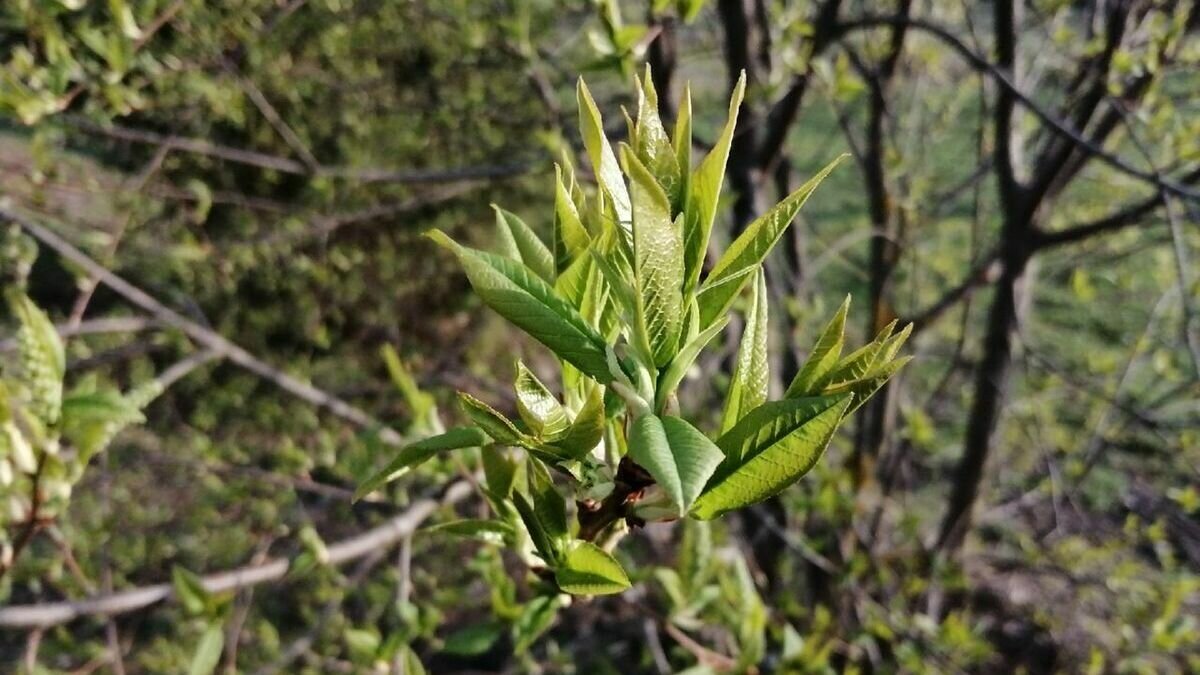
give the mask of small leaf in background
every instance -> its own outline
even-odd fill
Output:
[[[458,427],[442,434],[417,441],[403,447],[384,469],[380,470],[361,482],[355,492],[354,499],[358,500],[382,486],[400,477],[412,468],[421,464],[440,452],[481,446],[491,442],[491,438],[480,429],[472,427]]]
[[[631,585],[627,575],[619,563],[607,552],[590,542],[576,540],[568,550],[562,562],[555,570],[555,580],[563,591],[575,595],[600,595],[618,593],[628,589]]]
[[[20,323],[17,338],[21,378],[31,394],[31,408],[35,415],[46,424],[53,425],[58,421],[61,409],[65,368],[65,355],[63,346],[56,329],[46,314],[22,293],[14,291],[8,294],[9,307]]]
[[[486,653],[504,633],[506,628],[505,624],[497,621],[490,621],[465,627],[446,637],[442,651],[446,653],[458,656],[476,656]]]
[[[431,526],[424,530],[429,533],[443,533],[461,537],[470,538],[487,543],[497,545],[503,545],[511,541],[515,534],[512,527],[506,523],[497,520],[463,519]]]
[[[724,409],[721,427],[722,434],[732,428],[741,417],[767,400],[769,380],[768,347],[769,328],[768,321],[768,302],[765,275],[760,269],[756,274],[753,297],[745,318],[745,326],[734,367],[734,371]]]
[[[817,398],[791,399],[767,403],[751,412],[718,440],[717,444],[726,453],[726,460],[719,468],[691,510],[693,517],[708,520],[729,511],[759,502],[783,490],[807,473],[821,456],[850,403],[853,396],[843,395]]]
[[[225,636],[223,627],[219,624],[214,624],[207,627],[201,638],[188,669],[188,675],[211,675],[219,663],[224,647]]]
[[[823,168],[816,175],[763,215],[750,224],[724,252],[704,281],[697,296],[700,309],[701,326],[708,326],[719,316],[725,312],[754,272],[762,263],[791,223],[801,208],[819,185],[847,155],[841,155]]]
[[[204,587],[200,577],[180,566],[175,566],[172,570],[172,580],[173,592],[187,613],[194,615],[202,615],[210,608],[212,600],[210,594]]]
[[[529,601],[525,606],[513,627],[514,653],[518,655],[525,654],[533,644],[553,623],[561,604],[557,596],[538,596]]]

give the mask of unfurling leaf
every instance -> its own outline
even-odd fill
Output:
[[[514,387],[516,393],[518,414],[537,438],[547,441],[556,440],[566,432],[570,424],[566,409],[562,405],[547,388],[522,362],[517,361],[517,376]]]
[[[734,373],[726,400],[721,427],[722,434],[732,428],[741,417],[767,400],[769,379],[768,350],[768,302],[765,277],[761,270],[757,273],[753,298],[745,319],[745,325],[735,364]]]
[[[625,152],[624,158],[632,180],[631,187],[633,210],[634,274],[637,286],[637,310],[638,334],[647,341],[642,348],[647,348],[656,366],[665,366],[677,351],[683,319],[683,298],[681,289],[683,276],[682,241],[679,223],[671,221],[669,199],[649,172],[635,156]]]
[[[848,295],[832,319],[826,326],[803,365],[785,392],[785,398],[794,398],[812,396],[819,394],[830,373],[840,357],[844,342],[844,331],[850,300]]]
[[[522,263],[532,270],[548,284],[553,284],[556,277],[554,254],[527,224],[520,217],[493,204],[492,206],[495,211],[497,228],[502,248],[508,258]]]

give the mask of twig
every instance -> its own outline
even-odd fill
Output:
[[[28,605],[11,605],[0,609],[0,628],[25,629],[61,625],[85,616],[113,616],[130,612],[173,598],[172,585],[164,583],[141,587],[78,601],[68,601]],[[411,534],[439,508],[457,503],[472,493],[467,482],[459,481],[449,485],[439,499],[425,498],[415,500],[406,511],[377,527],[328,547],[328,565],[339,566],[387,548]],[[208,593],[219,593],[248,588],[281,579],[288,573],[291,561],[285,558],[275,558],[263,563],[204,576],[201,581]]]
[[[293,395],[316,406],[326,408],[334,415],[360,428],[377,430],[380,440],[391,445],[400,445],[403,439],[397,431],[384,425],[362,410],[337,397],[299,380],[269,365],[219,334],[187,318],[166,306],[142,290],[97,263],[73,245],[54,232],[9,208],[0,206],[0,218],[15,222],[41,243],[97,278],[119,295],[134,305],[147,312],[164,325],[177,329],[208,350],[265,379]]]

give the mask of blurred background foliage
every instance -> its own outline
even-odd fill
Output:
[[[553,162],[579,155],[574,79],[584,74],[618,138],[632,74],[649,60],[662,99],[673,104],[689,81],[701,147],[719,131],[731,83],[744,68],[750,76],[718,232],[722,246],[768,203],[843,151],[856,157],[827,180],[792,228],[769,277],[776,313],[772,355],[781,382],[846,292],[857,298],[850,331],[865,340],[892,317],[916,321],[915,361],[801,484],[743,517],[642,531],[632,553],[652,571],[623,596],[568,603],[533,596],[511,562],[489,547],[427,532],[338,568],[323,563],[327,546],[377,525],[472,466],[476,458],[443,460],[390,488],[390,500],[349,504],[356,479],[387,461],[380,425],[355,424],[224,357],[203,364],[172,385],[90,466],[65,515],[47,524],[0,583],[0,607],[55,602],[173,580],[181,601],[39,629],[0,631],[0,671],[166,673],[206,666],[228,672],[1007,672],[1196,672],[1200,655],[1200,376],[1195,259],[1200,248],[1200,12],[1191,2],[677,0],[383,2],[368,0],[12,0],[0,8],[0,205],[50,229],[193,323],[228,339],[273,368],[367,412],[386,427],[410,431],[430,399],[450,422],[455,387],[503,401],[517,355],[535,367],[548,356],[478,305],[451,260],[419,235],[433,226],[488,246],[494,201],[546,232],[551,224]],[[68,383],[89,376],[128,390],[204,348],[178,326],[149,318],[76,264],[44,247],[27,275],[17,275],[8,233],[3,283],[21,284],[67,333]],[[285,580],[212,598],[188,579],[275,557],[295,560]],[[731,326],[725,354],[698,365],[683,407],[717,416],[739,328]],[[423,393],[416,397],[379,354],[391,344]],[[12,319],[5,316],[0,356],[9,359]],[[469,499],[433,520],[478,511]],[[101,331],[98,322],[121,318],[123,331]]]

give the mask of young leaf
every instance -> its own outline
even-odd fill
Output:
[[[575,204],[567,188],[563,182],[561,169],[556,163],[555,168],[555,182],[554,253],[556,272],[561,275],[574,261],[579,260],[591,242],[591,238],[583,224]]]
[[[846,410],[846,415],[853,413],[882,387],[892,376],[906,365],[913,357],[907,356],[874,367],[861,378],[833,386],[827,387],[824,393],[828,395],[834,395],[850,393],[854,395],[854,403]]]
[[[360,484],[353,497],[356,501],[371,492],[403,475],[412,468],[428,460],[439,452],[481,446],[490,442],[491,438],[482,430],[472,427],[458,427],[439,435],[417,441],[403,447],[392,461],[382,470],[374,474]]]
[[[732,428],[741,417],[767,400],[769,371],[767,356],[768,324],[768,302],[765,277],[761,270],[756,275],[754,296],[745,318],[745,325],[732,379],[726,400],[721,427],[722,434]]]
[[[667,135],[659,114],[659,105],[649,65],[647,65],[639,98],[638,114],[636,134],[632,139],[637,157],[649,171],[668,197],[671,204],[678,204],[680,185],[680,168],[675,151]],[[636,195],[632,199],[636,204]]]
[[[701,326],[706,326],[726,311],[741,289],[778,241],[795,216],[819,184],[848,155],[842,155],[835,159],[803,185],[761,217],[750,224],[746,229],[729,247],[717,262],[701,287],[697,295],[701,317]]]
[[[433,396],[421,390],[412,374],[405,365],[392,345],[384,344],[381,351],[389,376],[395,386],[400,392],[409,408],[410,414],[417,425],[440,426],[440,422],[436,421],[436,403]],[[429,429],[435,433],[440,433],[442,429]]]
[[[534,598],[527,603],[513,626],[514,654],[520,655],[525,653],[532,645],[553,623],[561,604],[557,595],[547,596],[543,595]]]
[[[567,552],[561,564],[555,570],[555,578],[560,590],[573,595],[599,595],[619,593],[631,587],[629,578],[617,560],[607,552],[590,542],[580,540],[576,540]]]
[[[795,398],[818,395],[827,377],[840,357],[843,348],[845,323],[850,303],[850,296],[847,296],[835,315],[824,329],[805,362],[785,392],[785,398]]]
[[[892,321],[880,331],[873,341],[855,351],[843,358],[833,367],[824,384],[826,389],[847,383],[864,377],[879,360],[885,344],[889,341],[896,322]]]
[[[644,165],[632,154],[626,153],[624,157],[631,180],[634,225],[633,229],[635,272],[637,291],[639,332],[645,336],[656,366],[665,366],[673,356],[678,345],[683,316],[682,280],[683,276],[682,243],[679,229],[670,217],[670,203],[667,196]]]
[[[605,384],[612,379],[607,366],[604,340],[576,309],[556,294],[553,289],[527,267],[510,260],[461,246],[439,230],[432,230],[427,236],[456,254],[476,292],[486,304],[584,373]]]
[[[680,184],[676,198],[672,205],[674,212],[681,212],[685,210],[691,182],[692,113],[690,83],[685,83],[684,90],[677,113],[672,140],[677,164],[680,174]],[[685,283],[688,278],[685,269]]]
[[[58,422],[62,399],[63,378],[65,374],[65,357],[63,345],[53,324],[45,313],[23,294],[13,291],[8,296],[10,308],[20,324],[17,336],[21,377],[29,388],[32,399],[31,409],[40,420],[47,424]]]
[[[538,554],[548,565],[554,566],[558,557],[558,550],[553,538],[549,535],[539,519],[536,511],[529,499],[519,492],[513,492],[512,499],[514,504]]]
[[[220,623],[213,623],[206,628],[189,665],[188,675],[209,675],[214,672],[220,661],[224,646],[224,629]]]
[[[515,535],[512,527],[506,523],[498,520],[464,519],[435,525],[424,529],[429,533],[442,532],[456,536],[475,539],[490,544],[503,545],[511,541]]]
[[[661,410],[669,396],[674,393],[699,354],[708,343],[724,328],[728,321],[728,317],[723,317],[715,323],[697,335],[680,349],[668,367],[659,378],[658,385],[656,389],[656,409]]]
[[[584,143],[593,166],[593,170],[603,190],[611,199],[614,211],[621,227],[626,233],[631,233],[631,207],[630,198],[616,157],[606,137],[600,113],[582,77],[578,82],[577,98],[580,115],[580,127]]]
[[[172,568],[172,589],[175,596],[188,614],[197,616],[205,613],[209,608],[212,602],[211,595],[204,586],[199,576],[184,568],[177,565]]]
[[[545,386],[522,362],[517,361],[517,376],[514,386],[516,394],[518,414],[538,439],[549,441],[555,440],[565,433],[570,425],[570,421],[564,407]]]
[[[494,620],[465,627],[453,633],[446,638],[442,649],[444,653],[460,656],[477,656],[488,652],[504,632],[505,624]],[[408,671],[403,671],[405,675],[410,675]]]
[[[553,253],[529,226],[515,214],[493,204],[491,208],[495,209],[497,229],[502,243],[508,257],[522,263],[531,269],[548,284],[553,284],[556,276],[555,258]]]
[[[724,457],[720,449],[710,440],[684,420],[669,416],[660,418],[653,415],[643,415],[634,422],[629,433],[629,457],[650,473],[671,499],[681,515],[686,513]]]
[[[489,490],[502,499],[508,498],[512,491],[517,475],[518,464],[507,456],[504,450],[492,443],[481,447],[481,457],[486,483]]]
[[[765,404],[752,411],[718,440],[718,446],[726,453],[726,458],[692,508],[691,515],[702,520],[714,518],[728,511],[754,504],[778,493],[798,480],[815,465],[832,437],[853,397],[848,395],[783,400]]]
[[[733,90],[730,101],[727,119],[724,128],[714,143],[713,147],[690,178],[685,213],[684,242],[685,293],[690,294],[697,284],[704,261],[721,191],[727,162],[738,114],[745,90],[746,76],[743,71]],[[681,143],[677,135],[676,143]]]
[[[527,465],[528,471],[528,489],[533,502],[534,512],[545,531],[553,540],[556,551],[560,551],[568,534],[565,500],[555,487],[547,469],[543,463],[531,458]]]
[[[606,418],[601,387],[595,385],[589,389],[588,396],[579,412],[570,426],[562,436],[553,442],[554,446],[561,449],[571,458],[581,458],[591,452],[603,437]]]

